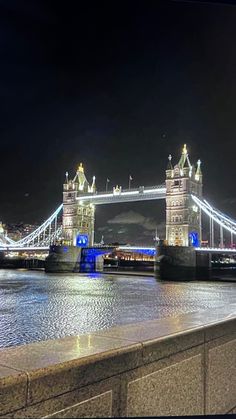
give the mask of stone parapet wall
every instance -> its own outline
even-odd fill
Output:
[[[236,408],[236,303],[226,307],[156,320],[152,320],[130,325],[115,327],[87,335],[74,336],[55,340],[39,342],[0,350],[0,417],[15,418],[70,418],[91,417],[197,415],[233,413]]]

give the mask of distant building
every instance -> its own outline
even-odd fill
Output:
[[[25,237],[39,227],[39,224],[33,224],[15,223],[8,223],[7,225],[6,223],[6,228],[7,236],[11,239],[15,241],[17,241]]]

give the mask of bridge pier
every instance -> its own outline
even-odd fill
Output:
[[[50,246],[49,256],[45,259],[45,272],[59,272],[85,272],[90,273],[103,271],[103,256],[104,252],[98,249],[94,248],[84,248],[73,246],[69,246],[64,245],[60,246]]]
[[[63,245],[61,246],[51,246],[50,249],[49,254],[45,261],[45,272],[72,272],[79,271],[80,262],[81,258],[81,248],[74,246],[69,246]]]
[[[211,255],[208,253],[197,252],[194,247],[188,246],[173,246],[165,245],[163,240],[157,245],[157,256],[154,264],[155,276],[157,279],[164,280],[171,280],[180,281],[201,279],[204,280],[210,279],[211,275]]]
[[[209,251],[209,253],[199,251],[195,251],[196,253],[196,279],[203,280],[203,279],[208,280],[206,279],[211,279],[212,275],[212,255]]]

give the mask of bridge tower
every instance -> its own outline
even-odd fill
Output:
[[[173,246],[200,246],[201,242],[201,216],[200,211],[191,198],[191,193],[201,198],[202,194],[202,181],[201,162],[199,159],[195,168],[190,162],[187,149],[185,144],[179,161],[173,168],[172,163],[172,158],[170,154],[166,173],[166,236],[167,244]]]
[[[68,173],[66,173],[66,179],[63,188],[63,243],[70,246],[79,246],[83,247],[88,246],[92,246],[94,241],[94,227],[95,207],[92,203],[80,202],[79,197],[83,195],[88,195],[96,192],[95,177],[94,175],[91,186],[88,182],[84,173],[84,169],[81,162],[73,179],[69,180],[68,177]]]

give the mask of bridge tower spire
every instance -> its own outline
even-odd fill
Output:
[[[202,173],[200,167],[201,162],[198,160],[196,169],[190,162],[186,144],[184,144],[179,162],[173,167],[171,163],[171,156],[169,156],[169,160],[166,172],[166,238],[168,245],[179,246],[187,246],[192,245],[196,246],[200,245],[201,231],[201,216],[198,208],[194,203],[191,197],[191,193],[201,198],[202,194]]]
[[[95,209],[94,205],[88,202],[79,200],[80,196],[92,194],[96,191],[95,181],[95,177],[93,177],[93,181],[91,187],[84,173],[84,168],[82,163],[80,163],[73,179],[68,180],[68,173],[66,177],[66,181],[63,186],[63,243],[72,246],[82,246],[80,247],[92,246],[94,241],[94,225]]]

